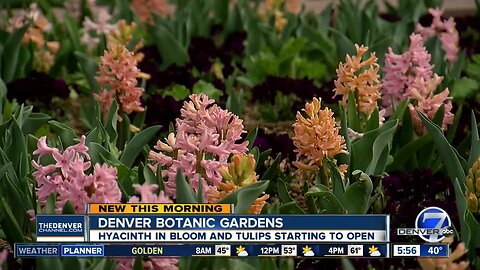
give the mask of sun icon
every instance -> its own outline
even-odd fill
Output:
[[[307,257],[311,257],[315,256],[315,254],[312,249],[312,248],[307,245],[301,249],[303,249],[303,255]]]
[[[244,251],[245,251],[245,246],[244,248],[241,244],[240,246],[236,248],[236,253],[238,254]]]
[[[369,252],[370,256],[372,256],[377,257],[382,255],[380,251],[379,252],[378,248],[373,245],[370,247],[369,248]]]
[[[246,248],[241,245],[240,246],[236,248],[236,252],[238,256],[248,256],[248,251],[247,253]]]
[[[303,251],[303,255],[304,254],[312,250],[310,246],[309,248],[308,244],[307,247],[306,245],[303,249],[302,247]]]

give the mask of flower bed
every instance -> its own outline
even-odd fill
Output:
[[[360,5],[355,1],[343,0],[337,5],[329,5],[318,14],[305,9],[300,0],[230,1],[196,1],[136,0],[101,1],[51,0],[25,6],[20,0],[0,4],[0,11],[7,13],[0,20],[0,190],[0,264],[9,269],[57,269],[218,269],[219,265],[229,269],[480,269],[480,139],[477,120],[479,116],[480,64],[478,17],[446,18],[433,1],[401,1],[400,6],[389,6],[387,14],[380,14],[374,0]],[[451,257],[439,259],[348,259],[310,260],[271,258],[245,260],[192,258],[15,259],[12,252],[13,244],[35,242],[35,215],[58,213],[82,213],[87,203],[215,203],[232,200],[238,213],[265,214],[390,214],[392,228],[411,227],[418,213],[426,207],[436,206],[446,210],[451,217],[455,233],[444,241],[450,244]],[[399,236],[392,232],[391,241],[417,243],[417,237]],[[61,18],[53,9],[64,9]]]

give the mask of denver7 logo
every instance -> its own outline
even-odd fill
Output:
[[[428,242],[439,242],[444,239],[446,235],[450,235],[454,233],[450,230],[451,222],[449,215],[442,209],[437,207],[430,207],[423,210],[417,215],[416,222],[416,229],[432,229],[426,234],[422,234],[418,236]]]

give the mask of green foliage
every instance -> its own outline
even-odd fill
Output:
[[[264,81],[267,76],[274,76],[296,78],[301,79],[306,78],[319,81],[325,79],[326,67],[321,61],[313,61],[305,56],[304,49],[308,39],[302,38],[290,38],[286,43],[282,45],[278,51],[267,48],[265,48],[257,54],[253,55],[245,60],[245,64],[248,78],[256,85]]]
[[[16,30],[11,34],[10,34],[5,42],[2,46],[0,51],[1,65],[0,63],[1,77],[5,83],[9,82],[16,78],[16,75],[26,73],[18,69],[24,64],[19,62],[20,53],[22,46],[19,46],[25,33],[29,26],[30,25],[26,25]]]
[[[419,113],[420,118],[426,126],[428,131],[432,136],[436,147],[445,166],[454,187],[457,209],[459,214],[461,227],[460,235],[462,240],[466,243],[468,248],[477,248],[479,243],[476,239],[480,230],[480,224],[475,219],[467,207],[466,199],[464,195],[465,187],[465,171],[466,169],[462,164],[459,156],[454,147],[450,145],[442,133],[439,126],[435,124],[424,115]],[[475,132],[472,136],[472,140],[471,144],[472,150],[472,155],[469,164],[478,156],[478,142],[479,140],[477,124],[474,117],[472,117],[472,128]]]

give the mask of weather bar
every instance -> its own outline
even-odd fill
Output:
[[[259,245],[242,245],[238,244],[226,245],[206,245],[202,244],[196,245],[170,244],[172,245],[146,244],[35,244],[15,244],[15,255],[17,258],[38,257],[131,257],[140,256],[163,257],[204,256],[252,257],[263,256],[312,257],[364,257],[389,258],[389,244],[383,243],[370,243],[368,244],[281,244]]]

